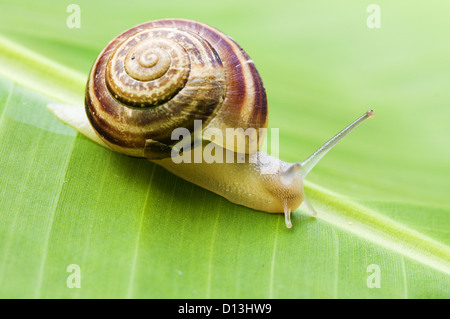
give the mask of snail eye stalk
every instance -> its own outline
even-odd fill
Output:
[[[323,156],[348,134],[365,120],[374,116],[373,110],[369,110],[325,143],[303,162],[297,162],[291,165],[280,177],[282,183],[286,185],[293,183],[296,175],[300,177],[302,192],[304,195],[303,185],[302,181]],[[291,228],[292,226],[290,218],[291,210],[285,203],[284,208],[285,221],[287,228]],[[304,197],[303,202],[308,210],[309,210],[312,216],[317,216],[317,212],[305,196]]]
[[[304,178],[328,151],[330,150],[348,134],[365,120],[368,118],[374,117],[374,110],[369,110],[329,140],[324,144],[305,160],[301,163],[302,169],[299,174]]]

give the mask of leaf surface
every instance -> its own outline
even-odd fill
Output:
[[[366,23],[366,5],[320,1],[309,3],[286,1],[262,6],[251,2],[206,3],[199,1],[147,2],[127,1],[127,5],[106,5],[106,1],[80,1],[81,29],[68,29],[66,3],[16,1],[0,12],[0,298],[448,298],[450,294],[450,178],[449,73],[450,44],[444,40],[449,31],[448,4],[437,1],[396,2],[378,1],[382,11],[382,29],[368,29]],[[324,158],[307,179],[306,194],[320,213],[315,220],[302,208],[294,212],[292,230],[285,229],[283,216],[258,212],[237,205],[181,179],[150,162],[113,153],[89,141],[55,119],[44,107],[53,101],[82,105],[85,83],[91,64],[107,42],[124,30],[145,21],[168,17],[190,18],[213,25],[233,37],[250,54],[262,76],[269,96],[271,128],[280,128],[280,158],[287,161],[300,161],[366,109],[374,108],[376,117],[356,130]],[[71,264],[80,265],[81,289],[67,287]],[[381,288],[370,288],[371,264],[380,268]]]

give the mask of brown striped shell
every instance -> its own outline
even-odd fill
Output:
[[[99,136],[113,149],[127,155],[155,159],[170,157],[171,148],[177,141],[171,140],[172,131],[176,128],[184,127],[193,132],[195,120],[202,120],[202,129],[214,128],[222,130],[224,138],[226,128],[242,128],[242,132],[253,127],[261,136],[247,145],[246,152],[254,152],[262,143],[264,129],[268,121],[266,93],[261,79],[252,61],[242,48],[228,36],[209,26],[195,21],[176,19],[166,19],[144,23],[126,31],[112,40],[99,55],[92,68],[86,90],[86,111],[91,124]],[[223,147],[235,150],[234,141],[225,140]]]

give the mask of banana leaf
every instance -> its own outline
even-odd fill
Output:
[[[370,27],[374,12],[364,3],[341,1],[240,1],[212,2],[198,1],[127,1],[121,3],[78,1],[80,24],[73,26],[73,9],[64,1],[21,1],[1,3],[0,15],[0,298],[450,298],[450,89],[449,3],[440,1],[378,1],[380,26]],[[124,156],[97,145],[58,120],[45,108],[50,102],[83,105],[85,84],[93,61],[105,45],[120,32],[146,21],[164,18],[187,18],[210,24],[234,38],[252,58],[263,79],[269,99],[269,128],[279,128],[281,159],[292,162],[302,160],[356,116],[372,107],[377,115],[334,148],[307,177],[305,192],[319,213],[315,219],[302,206],[292,214],[293,229],[286,229],[282,214],[270,214],[235,205],[221,197],[185,181],[149,161]]]

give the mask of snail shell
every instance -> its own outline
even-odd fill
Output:
[[[178,141],[171,140],[171,134],[174,129],[183,127],[193,132],[194,120],[202,120],[202,130],[210,128],[218,129],[223,131],[227,128],[255,129],[257,133],[246,144],[245,153],[255,153],[263,141],[263,128],[267,127],[268,117],[266,93],[260,76],[253,62],[242,48],[228,36],[217,30],[200,22],[178,19],[154,20],[126,31],[112,40],[99,55],[93,66],[88,80],[86,92],[86,110],[90,123],[99,136],[111,149],[132,156],[161,159],[170,157],[173,145]],[[220,146],[235,151],[234,141],[225,141]]]

